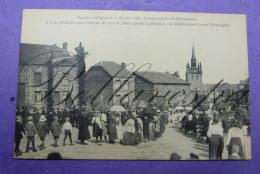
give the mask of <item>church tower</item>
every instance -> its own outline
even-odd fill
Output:
[[[197,60],[195,54],[194,43],[193,46],[192,51],[191,64],[189,63],[186,64],[186,81],[191,83],[191,88],[196,88],[202,85],[202,67],[201,62],[198,62],[197,64]]]

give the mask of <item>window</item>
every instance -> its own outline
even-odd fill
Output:
[[[34,84],[36,85],[40,85],[42,80],[41,77],[42,79],[41,73],[34,73]]]
[[[39,103],[40,102],[42,97],[41,92],[42,91],[35,91],[35,103]]]
[[[120,87],[121,83],[120,80],[116,80],[115,85],[115,87],[116,89]]]
[[[59,91],[55,91],[54,94],[53,101],[54,99],[54,104],[56,104],[60,102],[60,95]]]
[[[129,85],[128,81],[125,81],[125,83],[123,87],[123,90],[129,90]]]
[[[64,79],[63,80],[63,85],[69,85],[69,80],[68,75],[67,73],[66,77],[65,74],[64,72],[63,75],[64,77],[65,75]]]

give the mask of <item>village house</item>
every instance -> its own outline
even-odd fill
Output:
[[[146,106],[148,103],[153,102],[158,104],[159,105],[172,105],[179,104],[185,97],[185,95],[189,93],[190,89],[190,83],[180,78],[178,72],[176,72],[172,74],[168,72],[164,73],[165,72],[153,72],[147,71],[149,72],[136,72],[134,73],[135,77],[135,87],[136,103],[142,106]]]
[[[78,99],[72,102],[73,97],[78,94],[78,79],[75,79],[79,71],[80,64],[76,64],[79,60],[78,55],[71,56],[67,51],[67,43],[63,43],[63,48],[59,48],[58,46],[54,45],[47,45],[33,44],[21,43],[20,50],[19,74],[18,79],[18,87],[17,106],[25,106],[31,108],[35,108],[40,109],[42,106],[48,109],[52,109],[50,107],[63,109],[64,108],[71,107],[72,104],[77,105],[78,103]]]
[[[110,61],[102,61],[90,67],[86,74],[85,82],[86,96],[87,101],[89,107],[93,106],[100,107],[108,107],[114,105],[130,105],[132,104],[128,101],[132,101],[134,97],[134,78],[131,74],[126,68],[125,62],[120,65],[114,62]]]

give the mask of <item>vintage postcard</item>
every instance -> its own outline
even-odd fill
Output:
[[[14,148],[14,157],[22,159],[96,159],[127,160],[251,160],[251,147],[248,62],[247,43],[246,16],[241,14],[210,14],[190,13],[123,11],[56,10],[34,10],[23,10],[22,30],[20,50],[18,86]]]

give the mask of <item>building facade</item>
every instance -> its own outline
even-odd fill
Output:
[[[72,100],[74,96],[77,96],[78,92],[78,79],[74,79],[77,77],[79,64],[77,64],[78,60],[78,56],[72,56],[67,53],[67,43],[63,43],[63,49],[58,47],[55,45],[51,45],[29,44],[21,43],[20,50],[19,72],[18,79],[18,88],[17,105],[31,108],[35,108],[39,109],[43,107],[50,109],[49,107],[56,108],[61,108],[61,109],[69,107],[73,104],[75,105],[79,104],[76,98],[73,102]]]
[[[134,98],[134,76],[126,69],[126,65],[123,63],[120,65],[114,62],[108,61],[102,61],[92,66],[87,72],[85,80],[86,86],[85,84],[86,93],[87,107],[95,107],[104,108],[109,107],[113,105],[131,105],[131,102]]]
[[[135,103],[142,106],[146,106],[149,103],[155,103],[158,105],[163,105],[165,106],[170,105],[176,105],[180,103],[190,91],[190,83],[185,81],[185,80],[180,79],[178,74],[165,73],[161,72],[136,72],[135,75],[135,99],[136,97]]]

